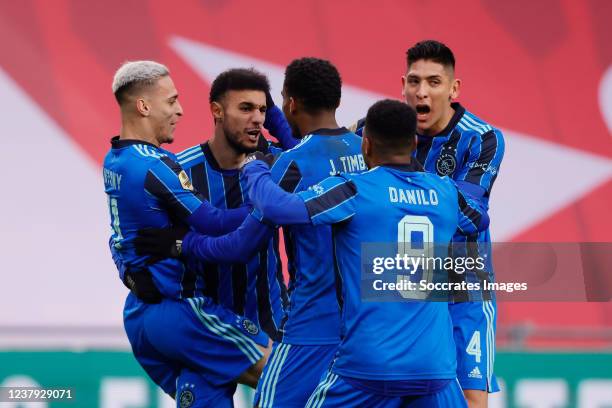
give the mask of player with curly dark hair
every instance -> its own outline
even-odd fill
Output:
[[[285,227],[284,235],[288,260],[291,292],[289,306],[282,330],[282,339],[274,343],[272,353],[259,381],[254,404],[261,408],[274,407],[304,407],[333,358],[340,340],[340,309],[334,270],[331,228],[308,226]],[[292,61],[286,68],[283,90],[283,111],[296,137],[302,138],[300,144],[280,154],[270,171],[272,180],[285,190],[292,193],[303,191],[338,171],[347,172],[360,172],[367,169],[361,153],[361,139],[346,129],[338,126],[335,113],[340,101],[342,81],[337,69],[328,61],[315,58],[302,58]]]
[[[339,72],[329,61],[316,58],[301,58],[293,61],[286,67],[284,84],[282,93],[283,97],[283,110],[295,136],[303,137],[308,131],[323,127],[337,127],[335,120],[335,111],[340,103],[342,82]],[[311,129],[307,129],[307,124],[316,126]]]

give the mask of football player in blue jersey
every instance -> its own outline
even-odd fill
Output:
[[[103,173],[106,193],[109,201],[112,232],[111,243],[116,252],[112,255],[118,264],[122,281],[131,289],[124,306],[124,325],[135,357],[151,378],[167,393],[177,398],[177,406],[233,406],[232,397],[237,381],[255,387],[268,353],[268,338],[255,323],[204,297],[195,272],[177,259],[147,256],[138,250],[138,230],[182,225],[208,235],[200,237],[182,232],[183,241],[176,244],[175,235],[165,236],[158,245],[171,241],[174,252],[189,255],[193,250],[208,262],[223,263],[247,262],[271,236],[271,230],[252,216],[246,207],[223,210],[213,207],[195,191],[187,174],[178,164],[174,155],[159,146],[164,143],[172,143],[175,126],[183,113],[176,89],[166,67],[150,60],[125,63],[115,74],[112,88],[121,110],[122,123],[120,135],[112,139],[112,148],[105,157]],[[235,231],[221,237],[210,238],[231,231]],[[258,105],[265,105],[265,98]],[[238,238],[248,236],[248,240]]]
[[[261,407],[279,406],[303,407],[331,361],[340,339],[339,327],[340,313],[335,275],[328,273],[334,269],[331,245],[331,229],[327,226],[296,226],[285,230],[285,240],[289,262],[291,297],[284,326],[274,346],[270,359],[258,384],[255,403]],[[314,58],[303,58],[294,61],[287,67],[283,91],[283,110],[293,130],[284,140],[298,134],[302,139],[300,144],[279,155],[272,169],[272,179],[288,192],[299,192],[339,171],[364,171],[366,166],[361,153],[361,139],[346,129],[338,127],[335,117],[341,94],[341,78],[336,68],[327,61]],[[220,133],[206,146],[189,149],[179,155],[182,165],[192,166],[192,162],[206,160],[209,164],[191,167],[192,178],[201,191],[212,195],[211,182],[216,176],[209,169],[217,145],[231,146],[242,153],[254,149],[256,140],[245,135],[241,145],[239,137],[231,136],[230,124],[224,124],[223,138],[215,142]],[[230,111],[224,106],[229,100],[215,96],[225,80],[225,75],[211,90],[211,102],[218,130]],[[237,99],[235,104],[238,108],[243,93],[233,92],[231,96]],[[276,119],[284,122],[283,115],[277,112]],[[249,129],[245,126],[238,126],[238,130]],[[169,255],[167,250],[159,255]],[[235,165],[235,160],[228,164]]]
[[[260,135],[267,109],[270,87],[267,77],[253,69],[234,68],[223,72],[215,78],[211,85],[209,101],[214,123],[214,135],[207,141],[177,153],[178,162],[190,178],[196,191],[214,206],[221,209],[237,208],[247,203],[246,189],[240,179],[239,168],[248,153],[261,149],[267,152],[271,147],[261,144],[263,139]],[[286,301],[286,288],[283,280],[278,243],[278,232],[275,231],[267,246],[246,263],[234,264],[215,264],[192,260],[190,265],[200,272],[196,282],[197,286],[203,288],[204,295],[255,322],[271,339],[279,340],[279,330],[284,313],[283,305]]]
[[[481,203],[463,195],[452,179],[425,172],[412,156],[415,145],[416,112],[402,102],[386,100],[372,105],[366,118],[362,149],[369,171],[359,174],[344,174],[329,178],[299,194],[289,194],[278,187],[272,180],[266,164],[260,161],[249,162],[242,170],[248,182],[251,199],[264,218],[277,224],[333,225],[332,252],[334,256],[333,269],[340,273],[342,285],[342,339],[332,366],[308,401],[306,407],[459,407],[467,405],[456,377],[456,356],[452,325],[447,303],[430,301],[392,302],[366,302],[361,299],[362,247],[363,243],[384,242],[413,245],[412,237],[420,234],[427,237],[424,242],[436,242],[438,248],[447,248],[455,232],[471,235],[488,227],[488,216]],[[400,189],[408,196],[425,196],[436,199],[409,201],[397,200],[397,193]],[[416,248],[423,243],[414,241]]]
[[[402,78],[403,92],[406,102],[417,111],[417,142],[416,157],[426,170],[442,176],[448,176],[455,180],[462,190],[481,200],[487,209],[493,183],[497,177],[504,152],[504,139],[502,133],[465,109],[461,104],[452,101],[459,96],[461,82],[455,75],[455,59],[451,50],[439,41],[428,40],[417,43],[407,51],[407,72]],[[488,393],[500,391],[493,370],[495,350],[496,306],[494,293],[483,293],[481,299],[458,292],[454,303],[449,305],[453,322],[458,359],[457,376],[471,408],[487,407]],[[488,263],[485,269],[463,274],[453,274],[455,279],[476,282],[493,281],[490,249],[491,237],[488,229],[469,235],[456,235],[453,240],[455,248],[466,242],[465,251],[487,254]]]
[[[417,111],[417,145],[414,155],[427,171],[443,176],[448,176],[455,180],[460,188],[480,200],[487,210],[493,184],[497,177],[505,149],[504,139],[500,130],[493,127],[467,110],[460,104],[453,101],[459,96],[461,81],[455,75],[455,59],[451,50],[443,43],[432,40],[425,40],[416,44],[407,51],[407,72],[402,77],[402,93],[407,103]],[[488,394],[500,390],[493,370],[495,353],[495,338],[497,311],[494,293],[459,292],[455,294],[455,302],[449,305],[453,321],[458,357],[458,378],[464,390],[470,408],[483,408],[487,406]],[[491,241],[489,229],[466,236],[459,234],[453,238],[456,255],[468,254],[472,257],[487,254],[487,263],[484,269],[471,270],[466,273],[452,275],[456,281],[477,282],[483,287],[483,281],[494,281],[490,247]],[[361,134],[363,119],[354,125],[357,134]]]
[[[333,358],[340,339],[339,325],[340,312],[333,266],[331,231],[329,226],[310,226],[292,226],[284,229],[284,233],[290,278],[289,286],[290,298],[281,338],[273,346],[273,350],[258,385],[254,403],[261,408],[278,407],[303,407]],[[360,149],[360,137],[337,125],[335,114],[341,98],[341,78],[336,68],[328,61],[315,58],[302,58],[292,61],[286,68],[282,93],[284,114],[295,135],[301,138],[301,143],[279,155],[271,170],[272,180],[285,190],[292,193],[303,191],[327,177],[340,171],[361,172],[366,168]]]

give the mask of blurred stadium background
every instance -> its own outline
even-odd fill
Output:
[[[208,139],[212,129],[207,100],[211,79],[224,69],[236,66],[257,66],[269,75],[278,101],[284,66],[297,56],[316,56],[330,59],[340,69],[344,82],[340,121],[346,125],[361,117],[372,102],[383,97],[400,97],[400,76],[405,72],[405,50],[419,39],[434,38],[445,42],[456,52],[458,76],[464,81],[460,101],[481,117],[504,130],[508,150],[491,201],[492,234],[495,241],[540,242],[612,242],[612,25],[612,1],[602,0],[431,1],[427,0],[331,1],[314,0],[253,2],[241,0],[206,0],[166,1],[0,0],[0,120],[2,124],[4,152],[0,165],[3,190],[0,211],[4,216],[1,238],[0,333],[0,386],[27,385],[73,387],[76,398],[71,402],[49,402],[48,407],[159,407],[174,406],[147,379],[131,355],[122,326],[121,312],[126,290],[120,282],[107,250],[108,218],[100,168],[110,137],[118,133],[119,115],[109,86],[115,69],[125,60],[154,59],[169,65],[186,113],[176,133],[175,152]],[[499,304],[497,372],[505,390],[493,398],[493,407],[612,407],[612,290],[609,277],[600,283],[608,302],[506,303]],[[236,398],[239,407],[250,397],[250,391],[241,389]]]

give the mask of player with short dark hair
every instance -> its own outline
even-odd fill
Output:
[[[248,203],[245,184],[240,179],[239,169],[247,154],[261,148],[260,135],[267,107],[266,96],[270,90],[267,76],[253,69],[234,68],[224,71],[213,80],[210,93],[210,110],[214,120],[214,134],[208,141],[189,148],[177,154],[178,161],[192,181],[195,189],[217,209],[238,208]],[[199,271],[197,285],[201,287],[205,296],[256,323],[273,340],[279,340],[281,336],[279,332],[287,298],[278,248],[279,232],[275,231],[269,243],[247,262],[232,264],[218,264],[191,260],[189,265]]]
[[[412,156],[415,145],[416,112],[407,105],[397,101],[386,100],[375,103],[369,110],[366,118],[362,144],[363,155],[370,170],[360,174],[344,174],[326,179],[305,191],[292,195],[280,189],[271,181],[267,165],[255,160],[244,167],[243,174],[248,179],[249,193],[255,205],[265,219],[278,224],[333,225],[334,267],[342,276],[342,339],[332,366],[308,401],[306,407],[458,407],[467,405],[456,378],[456,362],[451,320],[446,302],[425,301],[391,302],[364,302],[360,296],[362,291],[363,243],[391,242],[396,253],[398,243],[416,249],[429,242],[446,251],[455,231],[470,234],[488,228],[488,217],[479,202],[463,195],[451,179],[424,172],[421,166]],[[431,200],[404,202],[393,199],[392,191],[403,191],[406,195],[436,197]],[[429,237],[420,242],[411,240],[418,234]]]
[[[449,47],[436,40],[423,40],[406,51],[407,71],[402,77],[402,93],[407,103],[417,111],[417,146],[413,156],[424,166],[426,171],[453,178],[462,190],[481,200],[487,209],[493,184],[497,177],[505,149],[504,139],[501,131],[488,124],[454,101],[459,95],[462,80],[455,77],[455,57]],[[476,291],[456,293],[456,302],[449,305],[455,328],[454,332],[458,356],[458,377],[471,408],[487,407],[488,393],[500,391],[493,371],[495,351],[495,336],[497,313],[494,293],[485,292],[476,297]],[[458,257],[465,253],[475,258],[479,253],[486,254],[488,259],[485,270],[471,270],[466,273],[453,275],[456,280],[477,283],[494,280],[490,249],[490,234],[488,229],[468,236],[456,235],[453,241]],[[363,118],[355,126],[357,135],[361,133]]]
[[[295,226],[283,229],[288,260],[290,299],[281,339],[274,344],[270,359],[263,372],[256,393],[255,404],[262,408],[274,406],[291,407],[303,407],[333,358],[340,339],[339,325],[340,313],[338,294],[336,290],[337,278],[333,272],[333,255],[330,226]],[[292,61],[286,68],[283,89],[283,111],[295,135],[301,138],[301,143],[279,155],[271,170],[272,180],[285,190],[292,193],[303,191],[332,174],[342,171],[360,172],[366,169],[360,150],[360,137],[337,125],[335,114],[341,98],[341,77],[336,68],[328,61],[316,58],[302,58]]]
[[[213,80],[209,94],[209,103],[220,102],[226,96],[229,91],[254,90],[266,93],[270,92],[270,87],[268,79],[265,75],[252,68],[232,68],[221,73]]]
[[[340,102],[342,81],[337,70],[329,61],[316,58],[302,58],[292,61],[285,69],[284,90],[302,103],[304,109],[311,113],[315,113],[321,110],[331,111],[337,109]]]
[[[480,199],[487,210],[493,184],[497,177],[504,152],[504,139],[502,133],[465,109],[461,104],[452,101],[459,96],[461,82],[455,75],[455,57],[445,44],[432,40],[418,42],[406,52],[407,72],[402,78],[403,94],[407,103],[417,110],[417,143],[416,158],[427,170],[454,179],[461,189]],[[456,302],[449,305],[454,327],[454,334],[458,357],[457,376],[471,408],[487,406],[488,392],[500,391],[493,370],[495,351],[496,304],[494,293],[483,292],[481,298],[474,298],[474,292],[457,292]],[[474,270],[452,276],[458,281],[479,282],[482,288],[483,281],[494,281],[490,249],[491,237],[488,229],[468,236],[457,234],[453,240],[458,255],[467,254],[471,256],[487,255],[486,270]],[[461,243],[465,243],[464,249],[459,248]]]
[[[432,40],[425,40],[417,43],[406,52],[407,67],[420,60],[427,60],[435,62],[449,68],[454,71],[455,67],[455,58],[453,52],[444,44],[438,41]]]
[[[268,240],[272,231],[251,215],[247,207],[222,210],[213,207],[193,189],[190,178],[178,164],[174,155],[159,146],[164,143],[172,143],[174,127],[183,113],[176,90],[166,67],[153,61],[137,61],[124,64],[115,74],[113,89],[121,109],[122,124],[120,135],[112,139],[112,148],[105,157],[103,173],[106,193],[109,200],[112,233],[111,242],[122,280],[131,291],[126,300],[124,311],[124,324],[135,357],[148,374],[164,391],[177,399],[177,406],[231,406],[236,381],[255,386],[266,359],[268,338],[253,322],[204,297],[195,272],[176,259],[149,256],[140,252],[138,232],[144,228],[190,227],[199,232],[215,236],[233,231],[228,235],[215,238],[182,232],[183,240],[177,246],[173,235],[162,235],[163,242],[173,242],[172,251],[188,255],[195,251],[208,262],[227,263],[244,261],[254,255],[261,243]]]

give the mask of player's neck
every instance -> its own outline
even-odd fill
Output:
[[[221,169],[226,170],[230,170],[239,168],[247,154],[238,152],[228,143],[227,138],[223,136],[214,135],[209,141],[208,144],[212,154]]]
[[[137,140],[146,142],[154,145],[158,147],[161,146],[149,126],[146,126],[146,124],[136,123],[127,120],[123,120],[119,135],[119,140]]]
[[[369,167],[372,168],[377,166],[386,165],[407,165],[411,163],[413,159],[412,159],[411,155],[406,155],[402,154],[400,155],[387,155],[379,157],[374,158],[369,161]]]
[[[440,119],[440,120],[431,127],[422,131],[419,129],[418,133],[424,135],[431,136],[435,136],[441,133],[448,125],[452,119],[455,113],[453,106],[449,106],[445,113]]]
[[[314,115],[309,115],[299,126],[300,132],[302,136],[304,136],[315,131],[319,129],[335,129],[339,127],[335,117],[335,112],[325,112]]]

